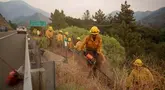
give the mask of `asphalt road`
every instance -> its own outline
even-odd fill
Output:
[[[17,69],[22,65],[24,64],[25,56],[25,34],[15,34],[13,35],[3,39],[0,39],[0,57],[4,59],[7,62],[14,68]],[[13,89],[8,87],[7,85],[6,87],[5,81],[8,75],[8,73],[12,70],[0,60],[0,90],[13,90]],[[9,32],[3,33],[5,32],[1,33],[0,31],[0,38],[8,35],[12,33],[15,33],[15,31],[13,32]],[[18,90],[17,88],[16,90]]]
[[[13,33],[17,31],[10,31],[8,32],[0,32],[0,38]]]

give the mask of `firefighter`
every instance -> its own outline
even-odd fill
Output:
[[[65,48],[67,46],[68,38],[69,33],[67,32],[65,32],[63,36],[64,46]]]
[[[133,64],[134,67],[129,76],[127,79],[127,90],[153,90],[153,85],[154,79],[152,74],[149,69],[148,69],[145,67],[143,67],[143,62],[139,59],[137,59]]]
[[[33,35],[36,35],[37,33],[37,29],[35,27],[32,32]]]
[[[41,31],[37,30],[37,36],[40,36],[40,32]]]
[[[66,32],[64,34],[64,40],[68,41],[67,40],[69,34],[70,33]]]
[[[67,45],[69,50],[73,49],[73,45],[72,40],[71,38],[68,38],[68,45]]]
[[[100,69],[101,65],[105,59],[101,51],[102,43],[102,39],[100,35],[99,34],[100,30],[95,26],[94,26],[90,29],[90,33],[92,33],[86,37],[85,38],[82,44],[81,49],[82,50],[84,50],[85,47],[85,53],[89,53],[91,55],[94,57],[95,61],[95,63],[90,63],[88,59],[87,62],[88,65],[90,69],[91,67],[91,72],[90,70],[88,77],[89,77],[93,74],[96,78],[97,76],[97,74],[96,69]],[[87,55],[89,54],[87,54],[85,54]]]
[[[49,27],[46,31],[46,33],[45,33],[47,38],[49,42],[49,46],[51,46],[54,33],[54,31],[52,27],[50,25]]]
[[[57,42],[57,47],[62,47],[63,39],[63,31],[61,30],[60,29],[59,33],[58,33],[56,38]]]
[[[82,41],[81,43],[81,38],[79,37],[77,37],[77,42],[74,48],[78,51],[82,50],[81,49]]]

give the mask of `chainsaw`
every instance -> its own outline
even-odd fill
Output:
[[[96,61],[96,60],[91,54],[84,51],[85,52],[83,52],[85,57],[86,57],[88,62],[92,65],[95,65]]]

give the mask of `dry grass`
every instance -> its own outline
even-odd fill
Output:
[[[57,77],[56,82],[57,88],[59,87],[63,87],[60,85],[64,85],[67,89],[64,90],[109,90],[107,89],[99,83],[98,83],[97,79],[91,79],[93,78],[89,79],[87,78],[88,72],[89,71],[84,72],[86,71],[82,71],[82,69],[78,64],[77,62],[72,59],[70,59],[67,64],[65,63],[62,64],[56,67],[56,79]],[[68,85],[72,86],[73,87],[69,87],[70,86]],[[80,86],[82,87],[77,87]],[[67,87],[65,86],[69,86]],[[68,89],[69,88],[71,89]],[[77,89],[74,89],[75,88]]]

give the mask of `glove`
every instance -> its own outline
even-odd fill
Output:
[[[102,53],[99,51],[97,51],[97,54],[100,55]]]

